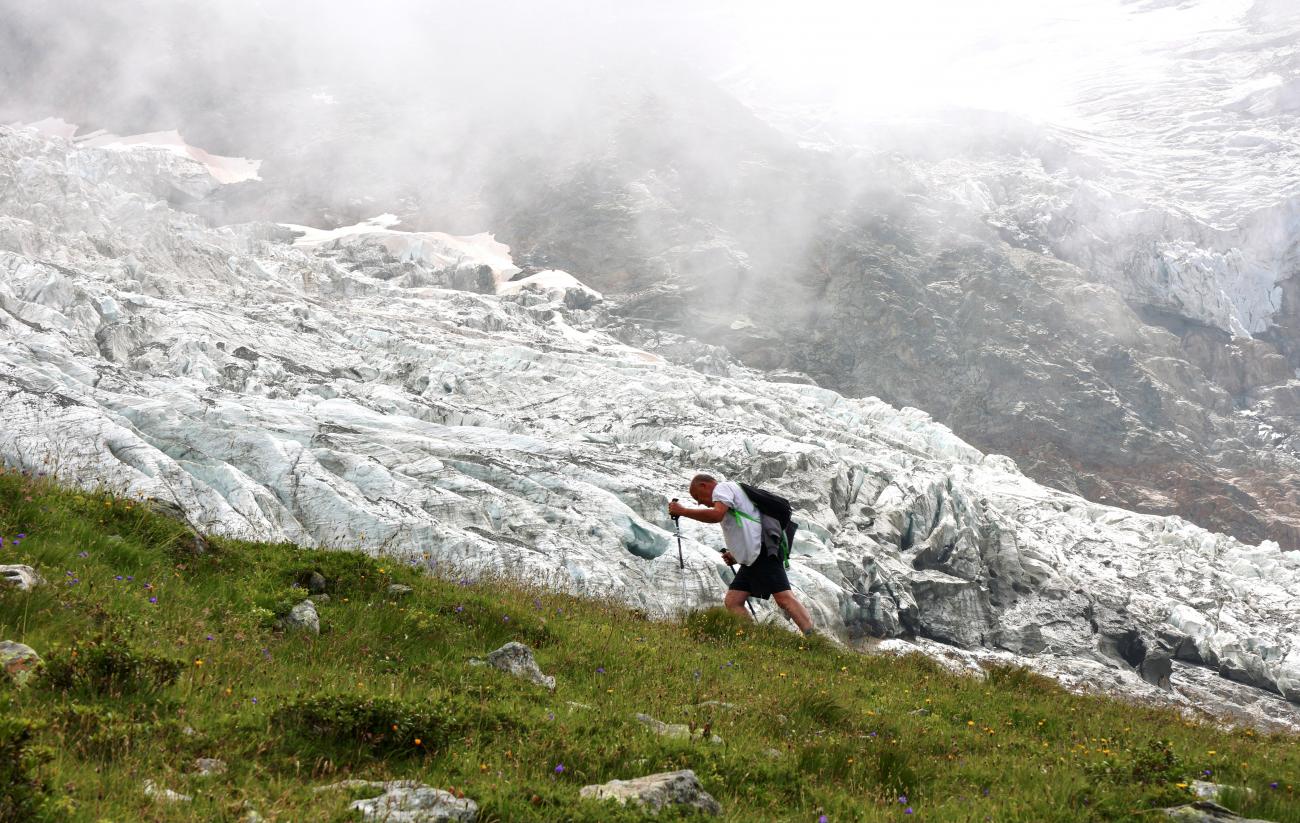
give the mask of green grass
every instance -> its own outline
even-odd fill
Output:
[[[743,625],[721,611],[703,612],[676,623],[651,622],[617,605],[501,582],[442,579],[390,558],[216,539],[207,555],[194,555],[184,526],[117,496],[70,491],[11,471],[0,475],[0,563],[30,562],[50,583],[31,593],[0,589],[0,638],[30,644],[48,664],[24,689],[0,687],[0,820],[237,821],[246,803],[271,821],[346,821],[352,793],[313,794],[312,787],[350,777],[414,779],[474,797],[485,821],[640,820],[641,813],[578,800],[582,785],[689,767],[722,804],[726,820],[1003,821],[1153,820],[1151,809],[1188,800],[1185,784],[1209,768],[1217,781],[1255,790],[1232,798],[1245,815],[1300,823],[1300,801],[1287,781],[1300,775],[1298,740],[1188,722],[1173,712],[1065,693],[1052,682],[1020,669],[996,670],[985,680],[952,675],[923,657],[871,657],[774,628]],[[469,662],[512,639],[528,643],[559,686],[554,693]],[[321,636],[285,635],[275,628],[275,617],[303,597],[292,585],[314,570],[326,576],[332,601],[320,605]],[[720,735],[725,744],[658,739],[632,717],[637,711]],[[195,797],[192,804],[166,805],[145,797],[140,785],[146,779]],[[196,777],[190,765],[197,756],[222,758],[230,769],[222,776]],[[386,594],[394,581],[415,587],[407,597]],[[710,699],[733,705],[697,708]]]

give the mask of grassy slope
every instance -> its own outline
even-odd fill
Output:
[[[11,472],[0,473],[0,562],[35,564],[52,584],[31,593],[0,590],[0,638],[28,643],[47,659],[47,671],[22,691],[0,686],[0,714],[38,721],[34,739],[49,759],[33,771],[46,785],[51,820],[238,820],[245,800],[270,820],[351,820],[346,793],[312,794],[311,787],[349,777],[408,778],[463,791],[482,805],[482,820],[630,820],[642,817],[577,799],[582,785],[684,767],[693,768],[732,820],[818,820],[1051,821],[1154,819],[1147,809],[1187,799],[1182,783],[1210,768],[1219,781],[1255,788],[1255,799],[1229,798],[1243,813],[1279,821],[1300,821],[1300,800],[1286,780],[1300,777],[1300,749],[1295,738],[1226,731],[1187,722],[1172,713],[1070,694],[1022,670],[997,670],[986,681],[950,675],[924,659],[864,656],[773,628],[741,627],[724,614],[709,611],[679,624],[649,622],[618,606],[505,584],[441,579],[379,557],[220,540],[202,557],[184,548],[184,527],[119,497],[70,491]],[[330,580],[332,601],[321,605],[322,636],[285,635],[274,630],[272,615],[302,597],[289,588],[298,574],[318,569]],[[513,638],[533,645],[542,668],[559,680],[555,693],[466,662]],[[658,739],[631,717],[637,711],[671,722],[706,723],[725,745]],[[167,805],[146,798],[140,788],[145,778],[195,797],[193,804]],[[199,756],[224,758],[231,770],[220,777],[196,778],[189,764]],[[150,667],[151,654],[184,663],[174,683]],[[385,591],[392,581],[413,585],[414,593],[395,599]],[[733,703],[734,708],[686,709],[709,699]],[[0,753],[16,732],[0,724]]]

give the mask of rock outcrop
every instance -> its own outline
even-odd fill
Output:
[[[554,677],[543,673],[537,663],[530,648],[524,644],[512,641],[488,654],[485,663],[499,670],[534,683],[551,690],[555,689],[556,682]]]
[[[320,632],[320,625],[319,616],[314,603],[309,599],[296,604],[288,613],[279,620],[280,626],[285,630],[291,632],[302,632],[318,636]]]
[[[449,792],[423,785],[408,785],[399,782],[386,786],[383,794],[377,797],[353,802],[349,808],[359,811],[364,820],[386,823],[474,823],[478,818],[478,806],[473,800],[457,796]]]
[[[0,642],[0,671],[19,687],[26,685],[31,676],[42,664],[43,660],[35,650],[24,644],[6,640]]]
[[[604,784],[583,787],[580,792],[581,798],[597,800],[614,800],[623,805],[631,803],[643,806],[653,813],[666,807],[681,806],[691,806],[706,814],[717,815],[722,812],[722,807],[712,796],[706,793],[692,769],[673,772],[654,774],[628,780],[614,780]]]

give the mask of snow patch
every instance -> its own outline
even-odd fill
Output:
[[[216,155],[187,143],[177,130],[169,130],[129,136],[95,133],[77,141],[80,145],[117,151],[130,150],[136,147],[145,147],[163,149],[176,155],[194,160],[205,167],[210,175],[221,184],[230,184],[248,181],[259,181],[260,160],[252,160],[247,158]]]
[[[450,268],[472,265],[485,265],[490,268],[498,290],[514,275],[522,270],[513,263],[509,246],[496,240],[492,233],[483,233],[467,236],[455,236],[439,232],[411,232],[392,229],[402,221],[396,215],[385,213],[356,224],[332,229],[322,229],[294,224],[281,224],[300,235],[294,242],[294,246],[305,249],[317,249],[330,244],[343,245],[360,242],[377,242],[399,261],[418,261],[435,268]]]
[[[41,120],[23,124],[12,124],[15,128],[31,130],[43,135],[67,140],[71,140],[78,130],[78,126],[56,117],[49,117]]]
[[[512,280],[498,284],[496,291],[498,295],[508,295],[517,294],[527,289],[538,289],[550,297],[562,299],[566,292],[576,289],[598,299],[602,299],[602,294],[584,284],[568,272],[557,270],[544,270],[518,280]]]

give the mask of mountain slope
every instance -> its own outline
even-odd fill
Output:
[[[600,295],[557,276],[498,297],[447,288],[461,282],[491,287],[497,270],[474,250],[496,248],[482,240],[451,245],[445,236],[357,231],[325,244],[266,223],[211,227],[153,194],[197,172],[195,161],[146,146],[108,152],[7,128],[0,132],[0,332],[3,336],[0,450],[6,464],[173,501],[201,528],[232,536],[381,550],[402,561],[425,559],[607,595],[659,616],[717,602],[727,578],[715,529],[687,527],[681,570],[664,505],[701,468],[771,486],[792,498],[804,518],[791,577],[823,630],[845,639],[917,637],[935,654],[1024,661],[1073,684],[1234,715],[1253,723],[1296,725],[1300,688],[1300,650],[1290,629],[1300,582],[1300,557],[1266,541],[1255,548],[1173,518],[1129,513],[1037,485],[1003,457],[983,455],[922,413],[805,385],[769,381],[691,340],[664,340],[663,351],[693,368],[611,338]]]
[[[1146,820],[1152,810],[1191,802],[1195,777],[1230,786],[1219,800],[1241,812],[1281,823],[1300,820],[1293,776],[1300,771],[1295,735],[1257,735],[1188,721],[1174,712],[1073,695],[1022,669],[993,665],[980,677],[951,673],[921,656],[865,655],[773,627],[745,627],[716,610],[662,623],[608,601],[568,597],[539,585],[460,576],[447,567],[439,577],[390,557],[211,538],[196,555],[189,527],[136,498],[64,489],[46,479],[0,470],[2,558],[34,564],[50,581],[29,592],[0,586],[0,638],[26,643],[46,659],[19,690],[0,669],[0,752],[0,817],[17,821],[358,820],[349,804],[383,791],[363,781],[409,780],[458,793],[478,804],[480,821],[616,821],[649,819],[643,812],[580,799],[581,786],[690,767],[722,808],[721,820],[859,821],[934,820]],[[529,643],[555,691],[471,662],[510,640]],[[276,629],[276,616],[309,596],[298,584],[313,586],[320,635]],[[681,727],[662,737],[637,714]],[[44,765],[20,756],[26,744],[48,752]],[[667,810],[653,819],[700,818]]]

